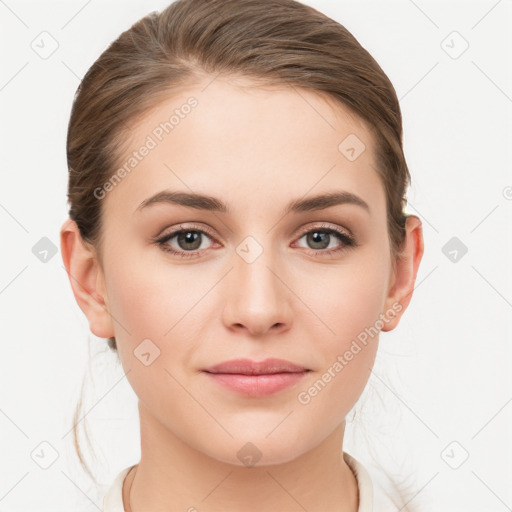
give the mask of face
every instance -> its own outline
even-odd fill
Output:
[[[362,122],[341,106],[335,106],[317,94],[300,89],[255,87],[248,80],[211,78],[165,100],[133,125],[130,151],[120,158],[121,166],[138,152],[118,181],[97,192],[103,207],[102,275],[107,309],[123,368],[146,413],[188,445],[221,461],[242,465],[238,451],[249,440],[263,453],[261,463],[274,464],[288,461],[313,448],[340,426],[366,386],[377,350],[378,330],[398,312],[387,297],[393,276],[386,220],[386,200],[383,186],[375,169],[373,138]],[[259,362],[269,358],[283,359],[309,370],[296,375],[281,390],[250,386],[242,393],[203,370],[238,357]],[[184,196],[150,198],[165,192],[210,196],[183,204]],[[337,193],[354,201],[307,201],[316,196]],[[173,125],[166,125],[174,111]]]

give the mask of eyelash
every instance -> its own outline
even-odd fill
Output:
[[[344,245],[336,249],[324,250],[318,250],[308,249],[314,253],[325,255],[328,257],[338,255],[350,249],[359,246],[354,238],[342,231],[327,225],[320,225],[301,232],[298,239],[312,232],[320,232],[335,235]],[[160,246],[164,251],[183,258],[195,257],[201,251],[178,251],[170,247],[167,242],[179,234],[185,232],[197,232],[208,236],[214,240],[214,236],[207,229],[194,226],[184,227],[180,225],[180,229],[175,230],[161,237],[154,238],[153,242]]]

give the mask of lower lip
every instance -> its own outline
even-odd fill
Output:
[[[230,374],[222,373],[214,373],[204,372],[210,377],[221,385],[248,396],[257,397],[266,396],[284,389],[300,381],[308,371],[303,372],[256,375]]]

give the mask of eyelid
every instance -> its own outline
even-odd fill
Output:
[[[209,227],[192,223],[185,226],[181,222],[178,226],[166,229],[150,239],[156,241],[172,234],[176,234],[182,230],[195,230],[204,232],[209,235],[212,239],[216,240],[216,237],[213,232]],[[354,238],[351,232],[347,229],[342,227],[324,223],[318,224],[312,221],[312,223],[299,229],[293,236],[296,237],[300,237],[314,229],[323,229],[336,231],[340,231],[349,238],[353,239]]]
[[[160,239],[164,238],[170,235],[174,235],[181,231],[185,231],[187,230],[204,232],[209,235],[212,239],[216,239],[216,238],[211,229],[205,226],[201,225],[197,225],[193,223],[186,225],[184,225],[181,223],[178,225],[168,229],[167,228],[160,233],[154,237],[152,237],[152,241],[156,241]]]
[[[340,226],[333,225],[325,223],[320,223],[320,224],[313,222],[312,225],[308,225],[300,229],[295,236],[295,237],[299,236],[300,237],[309,232],[316,229],[321,230],[331,230],[336,232],[340,232],[349,238],[353,239],[354,238],[351,232],[347,229]]]

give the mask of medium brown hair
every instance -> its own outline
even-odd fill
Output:
[[[393,261],[398,256],[405,236],[406,192],[411,181],[402,146],[402,121],[398,97],[389,79],[376,61],[344,26],[311,7],[293,0],[177,0],[160,12],[152,12],[138,21],[111,43],[89,69],[80,84],[74,98],[67,135],[67,159],[69,171],[68,201],[70,205],[69,216],[76,222],[83,240],[96,248],[101,261],[102,203],[93,192],[113,175],[128,144],[131,126],[147,112],[173,93],[209,75],[213,78],[220,73],[245,77],[259,84],[297,87],[316,92],[347,108],[366,124],[374,136],[376,169],[385,188],[388,234]],[[82,464],[86,467],[78,446],[75,427],[75,445]],[[109,347],[117,351],[115,338],[108,338]]]

